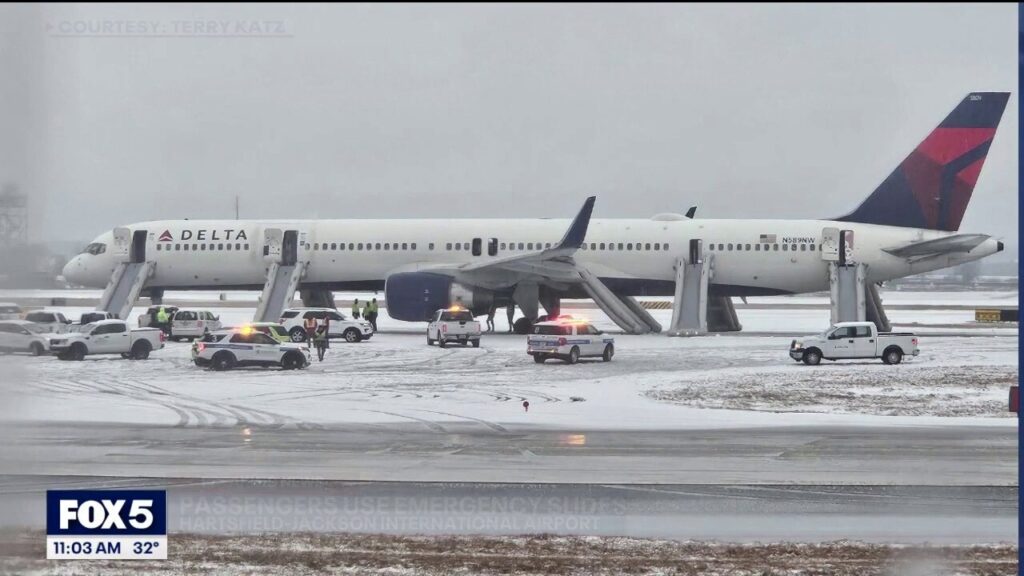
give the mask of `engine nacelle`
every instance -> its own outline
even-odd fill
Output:
[[[494,302],[492,291],[466,286],[454,281],[451,277],[427,272],[396,273],[387,278],[385,285],[385,299],[389,316],[395,319],[405,321],[428,321],[436,310],[458,305],[470,310],[475,315],[485,315]]]

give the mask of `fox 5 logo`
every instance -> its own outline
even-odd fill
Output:
[[[149,535],[166,535],[166,492],[158,490],[72,490],[72,491],[47,491],[47,534],[53,536],[101,535],[108,536]]]

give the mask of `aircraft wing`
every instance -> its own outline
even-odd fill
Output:
[[[493,272],[510,273],[514,275],[537,276],[552,280],[573,282],[579,280],[579,275],[572,257],[584,242],[595,202],[595,197],[591,196],[586,200],[563,237],[557,245],[547,249],[465,264],[457,267],[452,271],[461,276],[468,276]]]
[[[951,236],[930,240],[912,243],[902,246],[883,249],[894,256],[911,259],[917,259],[954,253],[967,253],[991,237],[983,234],[957,234]]]

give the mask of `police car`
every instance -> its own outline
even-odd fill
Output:
[[[527,351],[534,359],[535,363],[542,363],[549,358],[558,358],[574,365],[582,357],[601,357],[604,362],[610,362],[614,355],[614,338],[604,335],[601,331],[585,320],[563,319],[535,323],[527,341],[528,347]]]
[[[309,365],[311,358],[308,346],[295,343],[280,343],[269,336],[250,327],[244,327],[239,329],[218,331],[205,336],[202,341],[194,343],[192,347],[192,358],[197,367],[211,367],[215,370],[221,371],[243,366],[279,366],[284,369],[289,370],[304,368]]]

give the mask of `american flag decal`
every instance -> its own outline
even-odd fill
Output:
[[[760,234],[760,243],[776,243],[776,234]]]

